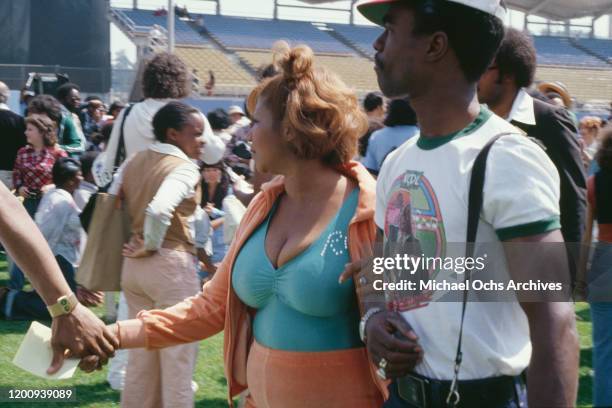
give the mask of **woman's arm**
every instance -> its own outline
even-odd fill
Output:
[[[177,167],[164,179],[152,201],[147,205],[144,226],[144,248],[149,251],[157,251],[161,246],[174,214],[175,210],[181,202],[195,192],[195,188],[200,179],[200,175],[196,165],[188,163]]]
[[[136,319],[121,321],[117,323],[117,327],[112,329],[119,333],[120,343],[120,348],[134,348],[145,347],[149,349],[157,349],[202,340],[222,331],[224,327],[229,285],[229,262],[224,261],[211,280],[204,285],[202,292],[181,302],[167,309],[142,311],[138,314]]]
[[[20,152],[18,152],[14,165],[13,174],[12,173],[13,181],[13,188],[18,192],[23,183],[22,176],[22,171],[21,173],[22,165],[21,163],[22,161]]]

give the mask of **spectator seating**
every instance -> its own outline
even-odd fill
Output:
[[[538,60],[538,64],[545,65],[568,66],[599,67],[604,68],[610,66],[603,61],[579,49],[572,45],[569,38],[546,36],[534,36],[534,42],[537,52]]]
[[[340,76],[346,84],[353,88],[356,92],[360,94],[368,92],[378,88],[376,77],[373,67],[373,62],[365,58],[354,56],[348,56],[316,55],[316,64],[330,70]],[[272,62],[272,55],[270,52],[252,51],[237,51],[237,54],[253,68],[257,69]]]
[[[255,84],[254,78],[236,62],[231,60],[221,51],[212,48],[184,47],[180,46],[175,49],[176,54],[183,59],[188,66],[192,69],[196,69],[200,80],[201,92],[204,93],[203,86],[208,80],[208,71],[212,70],[215,76],[215,93],[219,94],[228,93],[247,94]]]
[[[291,45],[306,44],[319,53],[346,54],[354,54],[354,51],[329,35],[307,22],[280,20],[255,19],[214,15],[200,15],[203,19],[204,26],[212,36],[229,49],[247,49],[270,50],[275,42],[279,40],[287,40]]]
[[[540,81],[544,80],[549,81],[559,81],[565,84],[572,96],[580,101],[590,101],[595,100],[608,101],[612,101],[612,70],[606,69],[596,70],[598,69],[579,69],[571,68],[538,66],[536,73],[536,79]]]
[[[373,48],[373,43],[378,36],[382,33],[382,28],[375,26],[349,25],[344,24],[327,24],[331,28],[338,34],[357,49],[373,58],[375,51]]]
[[[595,39],[587,38],[589,39],[580,38],[575,40],[577,44],[588,49],[592,52],[604,59],[608,61],[612,64],[612,40],[599,39]]]
[[[167,29],[167,16],[155,16],[153,10],[114,9],[122,13],[133,22],[134,28],[137,32],[144,33],[148,32],[154,25],[158,25]],[[176,17],[175,18],[175,40],[176,44],[200,45],[201,46],[210,45],[209,41],[200,35],[194,30],[184,21]]]

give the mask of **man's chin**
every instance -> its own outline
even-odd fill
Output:
[[[379,88],[384,95],[389,98],[398,98],[407,96],[409,94],[406,92],[402,92],[401,88],[388,81],[385,80],[381,71],[377,69],[376,72],[377,76],[377,80]]]

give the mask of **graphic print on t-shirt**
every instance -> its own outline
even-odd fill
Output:
[[[384,234],[385,238],[383,253],[385,257],[392,257],[408,255],[428,257],[443,258],[446,252],[446,238],[443,219],[437,197],[431,184],[422,172],[407,170],[392,183],[385,215]],[[387,301],[391,303],[391,308],[403,311],[425,306],[431,300],[432,292],[419,290],[420,282],[435,278],[439,270],[419,268],[417,271],[393,270],[386,271],[386,280],[396,282],[407,280],[415,282],[417,290],[411,291],[394,291],[387,294]]]

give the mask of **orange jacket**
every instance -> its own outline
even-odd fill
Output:
[[[236,236],[223,261],[212,279],[205,284],[201,293],[165,310],[153,310],[140,312],[137,319],[118,322],[121,348],[147,347],[151,350],[204,339],[224,330],[224,357],[225,373],[228,383],[228,401],[232,407],[232,397],[247,389],[246,371],[248,352],[253,339],[251,323],[254,311],[242,302],[232,289],[231,278],[233,265],[240,249],[255,230],[266,218],[278,196],[284,191],[284,178],[280,175],[262,187],[262,192],[255,197],[247,210],[237,231]],[[338,168],[341,173],[355,180],[360,188],[356,212],[349,225],[348,242],[350,258],[355,261],[372,255],[376,232],[374,220],[375,196],[375,181],[361,164],[354,162]],[[387,396],[386,383],[379,380],[375,373],[375,367],[371,365],[371,375],[386,400]],[[358,283],[355,282],[357,295],[359,296]]]

